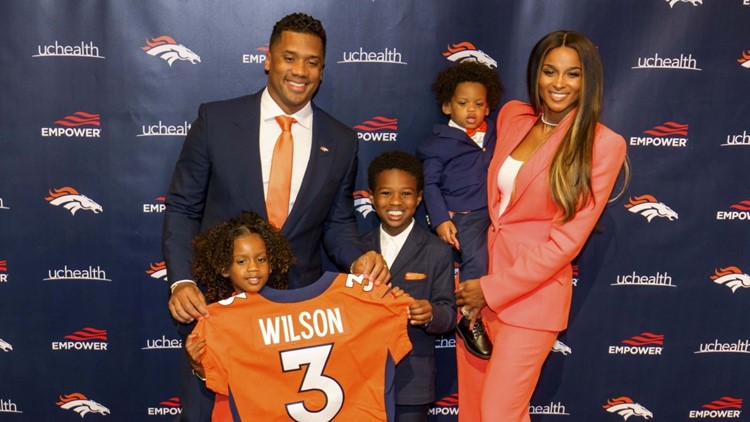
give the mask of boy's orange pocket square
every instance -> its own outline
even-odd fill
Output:
[[[404,276],[404,280],[409,281],[423,280],[427,278],[426,274],[421,273],[407,272]]]

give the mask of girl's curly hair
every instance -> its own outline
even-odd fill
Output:
[[[194,255],[192,264],[193,276],[198,285],[205,286],[205,294],[208,302],[213,302],[230,297],[235,290],[229,278],[221,275],[232,264],[235,239],[251,234],[256,234],[262,239],[266,246],[269,263],[270,275],[266,285],[278,289],[288,289],[287,274],[294,261],[290,245],[284,236],[266,221],[254,212],[243,212],[241,215],[216,225],[197,236],[193,241]]]

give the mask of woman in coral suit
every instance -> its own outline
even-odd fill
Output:
[[[497,144],[488,174],[488,193],[491,224],[488,234],[489,272],[487,276],[461,283],[457,289],[457,305],[470,308],[469,318],[475,318],[480,311],[494,347],[491,358],[483,361],[470,354],[457,342],[459,405],[459,421],[530,422],[528,407],[544,362],[559,332],[566,329],[572,293],[572,261],[581,250],[610,198],[621,168],[627,180],[626,145],[624,138],[598,122],[603,100],[603,77],[601,61],[593,43],[582,34],[571,31],[556,31],[545,36],[533,48],[528,62],[527,79],[530,104],[510,100],[501,110],[497,120]]]

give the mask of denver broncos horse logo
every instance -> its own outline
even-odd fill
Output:
[[[61,205],[70,211],[74,216],[77,211],[82,209],[98,213],[103,211],[103,208],[98,204],[86,196],[81,194],[75,189],[71,187],[63,187],[61,188],[48,191],[50,196],[44,198],[52,205],[59,206]]]
[[[497,68],[497,62],[488,55],[482,51],[477,49],[471,42],[462,42],[457,44],[453,44],[448,47],[447,51],[441,54],[449,60],[458,63],[465,61],[475,61],[483,64],[491,68]]]
[[[64,396],[60,396],[60,401],[56,402],[57,405],[62,408],[68,410],[72,410],[80,414],[82,418],[88,413],[99,413],[103,415],[106,415],[110,413],[109,409],[102,405],[92,400],[90,400],[84,395],[80,393],[73,393]]]
[[[552,350],[552,351],[561,353],[564,355],[568,355],[572,353],[572,349],[568,346],[562,342],[558,340],[557,339],[553,345]]]
[[[741,66],[745,67],[746,68],[750,68],[750,50],[748,50],[742,52],[742,58],[737,60],[737,62],[741,64]]]
[[[743,273],[741,269],[735,266],[728,267],[715,270],[715,274],[709,277],[716,283],[724,285],[731,289],[733,293],[741,287],[744,288],[750,288],[750,275]]]
[[[11,344],[7,342],[2,339],[0,339],[0,350],[7,352],[13,349]]]
[[[621,416],[626,420],[632,416],[637,416],[642,417],[645,419],[649,419],[653,417],[653,413],[638,403],[634,403],[632,399],[626,396],[610,399],[609,398],[606,405],[602,406],[608,412],[617,414]]]
[[[666,205],[651,195],[642,195],[634,198],[630,197],[630,202],[624,206],[630,211],[630,212],[643,215],[649,222],[655,217],[663,217],[668,219],[671,221],[678,219],[678,214]]]
[[[669,3],[670,7],[673,7],[677,2],[681,2],[690,3],[694,6],[699,6],[697,5],[702,4],[702,0],[665,0]]]
[[[167,61],[170,66],[177,60],[182,60],[189,61],[194,64],[201,62],[200,57],[182,44],[178,44],[173,38],[165,35],[147,40],[147,45],[141,48],[150,55],[154,56],[158,56]]]
[[[370,197],[368,192],[364,190],[358,190],[353,193],[354,201],[354,206],[355,210],[361,214],[365,219],[372,212],[374,211]]]
[[[166,265],[164,261],[156,263],[150,263],[149,265],[150,269],[145,272],[152,278],[167,281],[167,274]]]

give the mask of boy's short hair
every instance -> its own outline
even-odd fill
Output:
[[[370,190],[375,190],[377,178],[383,171],[395,169],[406,172],[414,176],[417,182],[417,191],[422,193],[424,186],[424,178],[422,164],[416,156],[402,151],[394,150],[385,152],[374,158],[368,168],[368,183]]]
[[[461,83],[466,82],[474,82],[482,84],[485,88],[487,92],[487,102],[490,109],[496,108],[499,103],[502,92],[504,88],[497,72],[484,64],[474,61],[462,61],[440,72],[432,86],[432,90],[436,95],[439,107],[451,101],[457,86]]]

